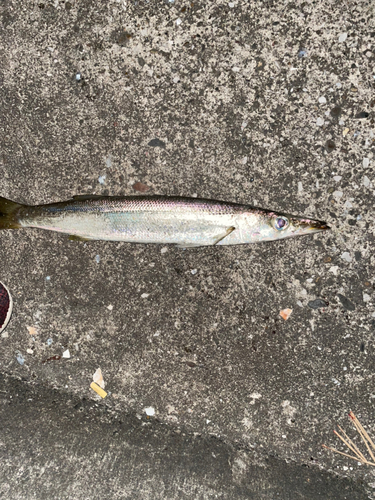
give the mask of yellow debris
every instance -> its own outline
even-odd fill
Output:
[[[350,129],[349,128],[345,128],[342,133],[343,136],[346,136],[348,133]]]
[[[28,331],[30,335],[37,335],[38,333],[36,328],[34,327],[27,326]]]
[[[91,389],[93,390],[100,396],[104,399],[107,395],[107,392],[102,389],[94,382],[93,381],[90,385]]]

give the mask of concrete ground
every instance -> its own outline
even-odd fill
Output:
[[[333,230],[324,234],[252,246],[182,250],[173,247],[69,241],[66,236],[35,230],[9,231],[0,234],[0,278],[13,293],[13,318],[1,336],[0,376],[0,497],[8,499],[181,499],[375,499],[375,468],[322,449],[322,443],[348,452],[331,431],[339,424],[366,451],[346,414],[352,409],[371,435],[375,436],[374,344],[375,330],[374,285],[374,135],[375,31],[372,1],[256,2],[188,1],[11,1],[1,4],[0,77],[0,195],[22,203],[37,204],[63,200],[82,193],[125,195],[137,193],[195,196],[245,203],[327,221]],[[108,396],[103,400],[89,386],[100,367]],[[286,321],[279,311],[293,309]]]

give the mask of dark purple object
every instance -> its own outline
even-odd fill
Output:
[[[8,290],[1,282],[0,284],[0,332],[4,330],[8,323],[12,312],[13,302]]]

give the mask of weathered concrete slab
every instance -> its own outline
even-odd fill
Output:
[[[274,498],[277,491],[284,498],[323,498],[326,483],[350,498],[373,498],[374,470],[324,451],[320,444],[339,446],[331,432],[337,422],[350,428],[346,415],[351,408],[370,432],[374,427],[373,355],[374,325],[374,43],[373,8],[371,3],[221,2],[72,2],[8,3],[1,7],[0,171],[2,196],[30,204],[62,200],[79,193],[130,194],[149,187],[148,193],[206,197],[246,203],[325,220],[333,227],[329,234],[249,247],[183,250],[167,247],[95,242],[83,244],[52,233],[24,230],[0,234],[1,279],[13,292],[14,316],[1,340],[0,371],[10,377],[4,397],[24,386],[17,427],[27,429],[27,418],[45,419],[58,429],[60,413],[66,415],[73,442],[87,443],[87,435],[80,433],[69,401],[98,398],[89,387],[97,367],[101,368],[109,395],[99,406],[127,424],[120,435],[126,444],[133,424],[139,434],[147,407],[155,412],[146,428],[158,435],[150,446],[159,461],[155,469],[136,467],[147,448],[143,438],[135,440],[131,477],[113,470],[118,496],[125,481],[148,481],[150,489],[129,489],[128,498],[166,497],[179,499],[183,493],[174,486],[160,492],[166,473],[180,454],[183,444],[172,433],[183,432],[189,444],[176,484],[181,484],[185,468],[190,485],[185,497]],[[83,443],[82,462],[62,438],[58,457],[72,458],[78,471],[71,491],[80,499],[86,494],[85,472],[111,442],[100,416],[93,418],[90,404],[82,404],[82,420],[97,427],[98,455]],[[51,436],[46,434],[19,455],[18,465],[31,463],[34,448],[43,455]],[[211,490],[216,464],[203,453],[220,448],[222,479]],[[49,391],[57,390],[58,412],[40,410]],[[11,449],[16,430],[2,437],[6,451]],[[28,497],[34,498],[43,479],[34,479]],[[286,322],[278,315],[285,307],[294,310]],[[27,402],[27,391],[37,395],[38,405]],[[158,451],[164,441],[171,451],[167,457]],[[189,472],[199,454],[197,477]],[[10,427],[9,406],[1,414]],[[25,497],[25,489],[14,490],[14,498]],[[304,491],[308,477],[316,487]],[[274,478],[300,478],[282,483]],[[10,478],[0,483],[5,492]],[[71,358],[60,357],[68,349]],[[340,498],[336,492],[326,498]]]

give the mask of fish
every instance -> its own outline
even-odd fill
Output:
[[[235,203],[206,199],[160,196],[114,196],[78,195],[67,201],[41,205],[24,205],[0,197],[0,229],[38,228],[68,234],[70,239],[83,241],[96,240],[118,241],[136,243],[174,244],[181,248],[249,244],[311,234],[328,230],[329,226],[324,222]]]

